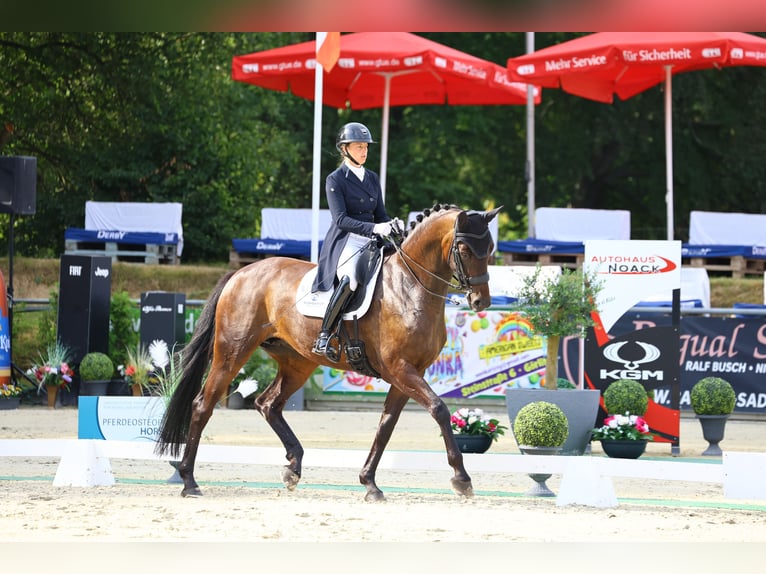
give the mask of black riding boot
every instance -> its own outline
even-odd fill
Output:
[[[325,355],[333,361],[338,360],[336,351],[332,347],[328,348],[328,341],[332,333],[336,328],[339,322],[346,303],[353,293],[348,276],[344,276],[332,296],[328,304],[322,324],[321,330],[312,350],[314,354]]]

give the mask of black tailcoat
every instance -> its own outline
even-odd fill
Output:
[[[340,255],[345,245],[349,232],[364,236],[372,236],[374,223],[390,221],[384,205],[382,192],[378,175],[366,168],[363,182],[357,177],[344,162],[326,178],[326,195],[332,221],[324,240],[319,258],[317,275],[311,291],[325,291],[333,289]]]

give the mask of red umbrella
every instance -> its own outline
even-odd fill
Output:
[[[411,33],[401,32],[361,32],[341,35],[340,59],[323,80],[323,103],[337,108],[366,109],[383,107],[381,147],[381,184],[385,193],[388,138],[388,119],[390,106],[430,104],[448,105],[522,105],[527,103],[527,84],[510,81],[506,68]],[[296,95],[310,100],[314,100],[316,44],[314,40],[293,45],[234,57],[232,65],[232,79],[279,91],[289,91]],[[535,102],[539,104],[540,96],[536,89]]]
[[[624,100],[663,82],[666,88],[665,100],[667,239],[673,240],[672,112],[672,75],[687,71],[745,65],[766,66],[766,39],[754,35],[737,32],[603,32],[589,35],[542,49],[526,55],[509,59],[508,64],[512,77],[547,87],[560,88],[569,93],[601,102],[612,103],[614,95]]]

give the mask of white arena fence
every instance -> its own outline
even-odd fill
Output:
[[[616,459],[597,456],[528,456],[513,454],[464,454],[466,468],[472,473],[548,473],[562,476],[556,504],[560,506],[575,504],[597,507],[615,507],[617,503],[612,477],[665,481],[669,480],[721,484],[726,499],[766,500],[766,483],[761,478],[766,475],[766,453],[740,452],[723,452],[722,462],[700,462]],[[57,487],[79,487],[110,486],[116,484],[109,459],[121,459],[171,461],[169,456],[158,457],[154,452],[155,443],[82,439],[0,439],[0,457],[39,457],[58,458],[59,462],[53,485]],[[284,449],[276,447],[213,445],[200,445],[197,462],[238,464],[285,465]],[[405,471],[437,471],[449,469],[444,452],[386,451],[378,468]],[[305,468],[362,468],[368,453],[364,449],[306,449],[303,462]]]

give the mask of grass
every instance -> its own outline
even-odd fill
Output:
[[[118,262],[112,264],[112,292],[127,291],[131,298],[139,298],[142,292],[160,290],[174,292],[185,293],[188,299],[205,299],[218,280],[228,269],[225,264],[205,265],[148,265],[141,263],[128,263]],[[59,259],[38,259],[14,257],[14,299],[48,299],[51,291],[58,291],[60,264]],[[8,262],[7,258],[0,258],[0,267],[7,287],[10,279],[9,275]]]

